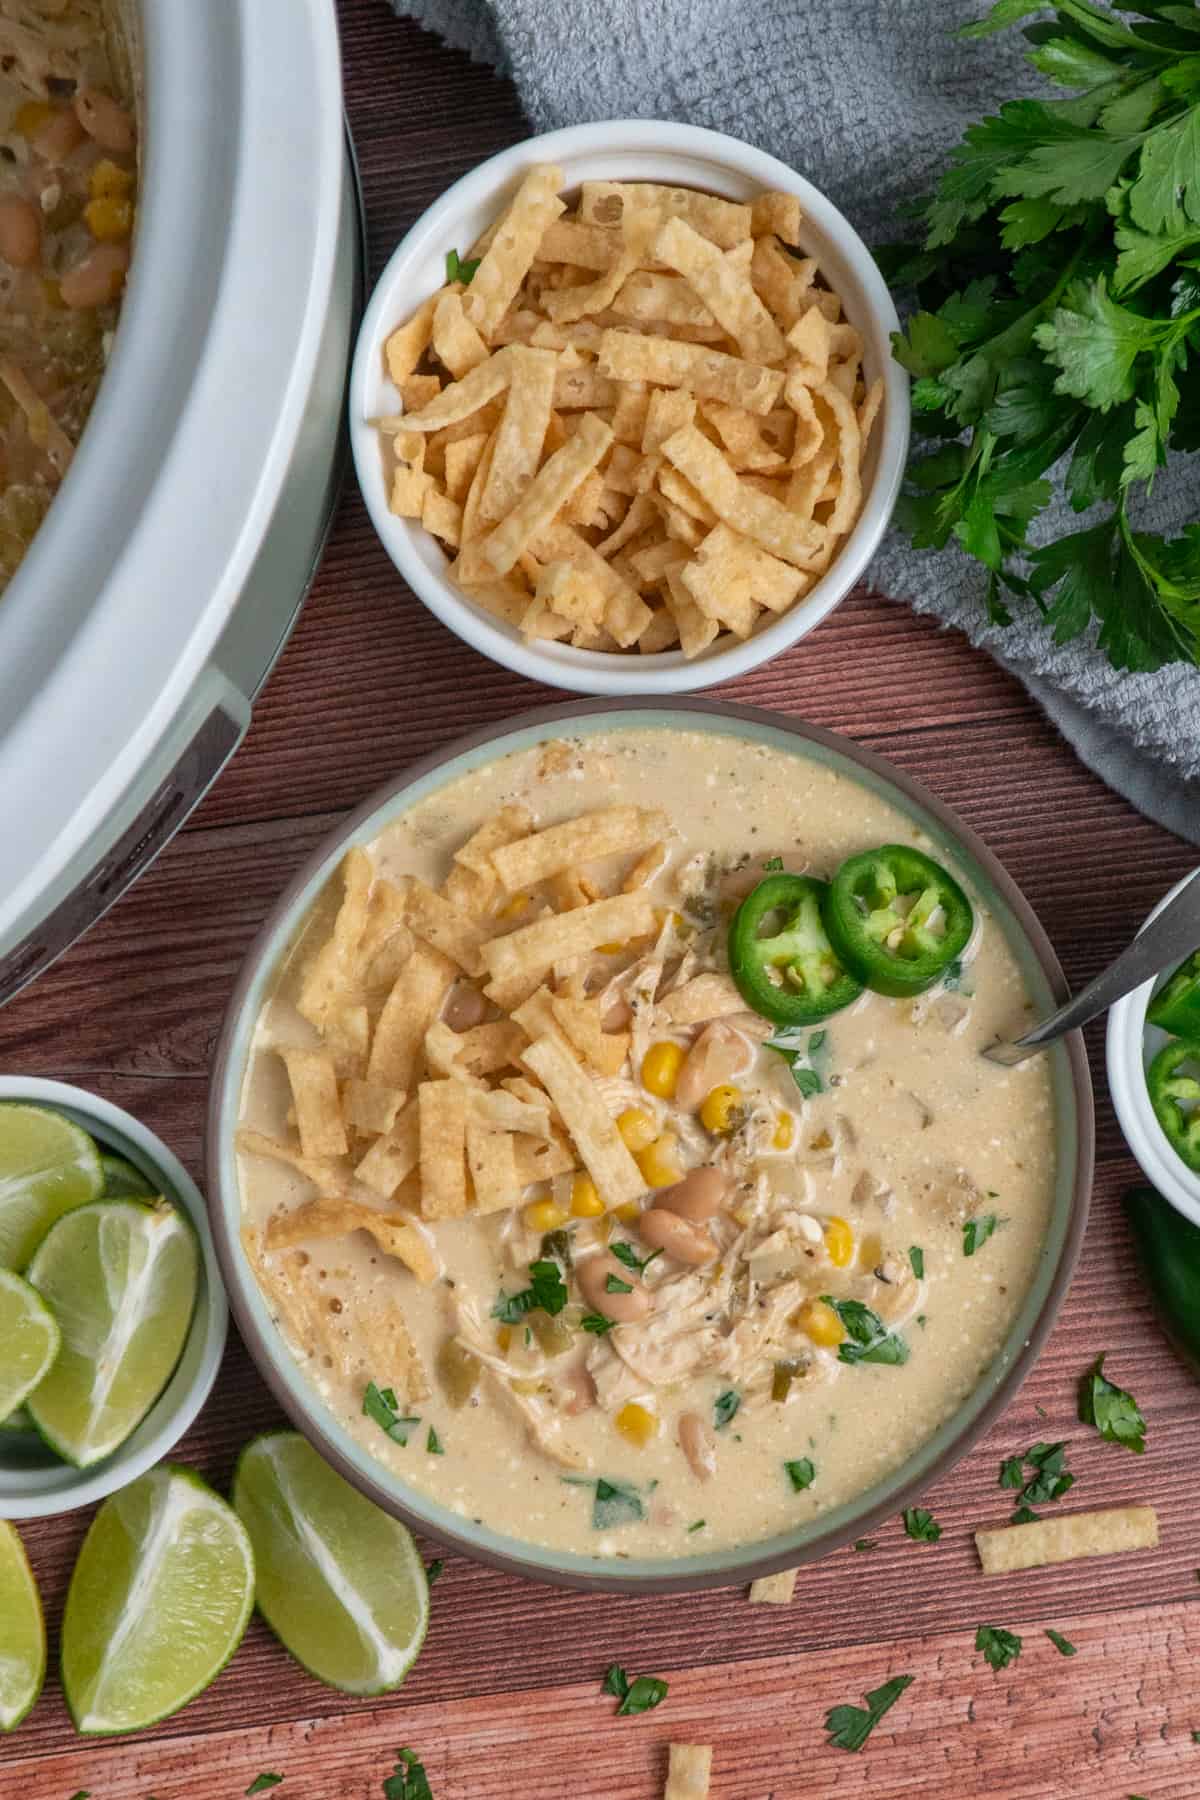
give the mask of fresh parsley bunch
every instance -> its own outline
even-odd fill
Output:
[[[953,538],[988,568],[987,609],[993,624],[1011,624],[1011,599],[1038,607],[1058,644],[1077,637],[1098,620],[1100,645],[1117,669],[1150,671],[1172,661],[1200,662],[1200,522],[1170,540],[1135,528],[1129,501],[1149,489],[1170,450],[1200,452],[1200,4],[1195,0],[1148,0],[1114,9],[1084,0],[1061,0],[1051,21],[1025,26],[1034,67],[1073,98],[1012,100],[965,132],[932,200],[918,208],[927,229],[923,247],[890,245],[879,256],[888,279],[915,290],[920,305],[894,340],[896,357],[913,375],[914,426],[919,437],[897,519],[917,547],[942,548]],[[1060,483],[1075,512],[1104,508],[1096,521],[1033,548],[1029,529],[1054,496],[1048,473],[1068,456]],[[1035,0],[1001,0],[963,35],[981,37],[1047,9]],[[1200,461],[1192,465],[1200,519]]]

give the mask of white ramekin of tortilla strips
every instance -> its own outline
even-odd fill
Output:
[[[191,1222],[200,1246],[199,1284],[188,1332],[177,1364],[161,1393],[131,1435],[102,1461],[81,1469],[59,1459],[35,1436],[17,1432],[0,1434],[0,1519],[22,1520],[64,1513],[96,1502],[124,1487],[168,1455],[194,1421],[212,1389],[223,1353],[228,1329],[228,1308],[201,1192],[169,1147],[137,1118],[87,1090],[59,1081],[0,1075],[0,1104],[18,1102],[61,1112],[93,1136],[102,1150],[124,1157]]]
[[[352,371],[349,400],[350,437],[360,486],[380,541],[410,588],[443,623],[483,655],[532,679],[564,689],[597,695],[678,693],[712,686],[765,663],[809,634],[861,578],[884,533],[899,493],[908,445],[910,411],[907,376],[890,354],[890,333],[900,328],[894,305],[873,257],[842,213],[802,176],[768,154],[724,134],[672,122],[628,120],[584,125],[529,139],[493,157],[455,184],[417,220],[386,265],[364,315]],[[864,374],[868,383],[882,376],[885,397],[864,465],[864,501],[860,517],[830,567],[804,598],[741,641],[724,632],[707,651],[689,662],[678,649],[651,655],[587,651],[549,640],[531,641],[472,602],[450,579],[443,549],[419,523],[391,513],[379,433],[372,421],[400,410],[400,396],[385,374],[384,345],[389,334],[444,282],[446,252],[466,249],[502,211],[531,165],[550,162],[562,166],[568,193],[584,180],[637,180],[695,188],[743,201],[766,189],[796,193],[804,216],[800,247],[814,258],[864,340]]]

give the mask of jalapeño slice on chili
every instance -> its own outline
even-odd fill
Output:
[[[836,873],[826,895],[823,916],[830,943],[844,965],[870,988],[887,996],[912,996],[932,986],[968,944],[974,926],[971,904],[954,878],[939,864],[918,850],[902,845],[885,845],[848,859]]]
[[[1147,1072],[1147,1086],[1154,1113],[1175,1151],[1190,1169],[1200,1172],[1200,1042],[1177,1039],[1168,1044],[1155,1056]]]
[[[746,1004],[763,1017],[783,1026],[813,1024],[851,1003],[862,991],[861,983],[847,971],[831,947],[821,917],[828,884],[806,876],[780,872],[761,881],[740,905],[731,922],[728,945],[731,974]]]
[[[1200,1040],[1200,948],[1177,968],[1147,1008],[1148,1021],[1177,1036]]]

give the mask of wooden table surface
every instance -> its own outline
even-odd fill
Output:
[[[380,1794],[398,1745],[418,1748],[437,1800],[646,1800],[660,1793],[669,1739],[714,1743],[714,1796],[726,1800],[877,1796],[1190,1800],[1200,1794],[1200,1696],[1200,1392],[1163,1342],[1136,1281],[1118,1198],[1137,1174],[1106,1097],[1100,1029],[1089,1034],[1098,1106],[1098,1166],[1089,1235],[1067,1304],[1037,1368],[999,1425],[926,1499],[946,1530],[938,1546],[914,1545],[892,1520],[869,1555],[843,1550],[802,1571],[791,1607],[750,1607],[739,1588],[669,1599],[583,1596],[503,1577],[453,1557],[434,1591],[427,1646],[401,1694],[353,1702],[307,1677],[256,1620],[232,1664],[204,1696],[155,1731],[122,1741],[76,1739],[53,1676],[34,1714],[0,1750],[2,1800],[66,1800],[83,1788],[97,1800],[234,1800],[262,1769],[284,1773],[283,1800],[352,1800]],[[185,831],[93,934],[0,1015],[0,1068],[79,1082],[141,1116],[200,1175],[207,1071],[227,996],[250,937],[300,858],[370,789],[464,729],[545,701],[547,693],[477,658],[415,602],[378,548],[356,492],[346,491],[319,578],[236,759]],[[806,644],[722,692],[848,733],[927,783],[989,840],[1039,912],[1073,985],[1088,979],[1124,944],[1148,909],[1196,860],[1194,850],[1141,818],[1082,767],[1014,681],[959,637],[860,590]],[[364,175],[374,270],[425,204],[478,161],[528,133],[510,87],[370,0],[341,0],[349,109]],[[1081,1506],[1152,1500],[1162,1521],[1159,1551],[983,1581],[969,1533],[1008,1510],[996,1484],[999,1458],[1038,1439],[1067,1439]],[[280,1416],[234,1334],[211,1402],[175,1454],[226,1490],[238,1448]],[[1136,1458],[1076,1423],[1075,1382],[1087,1363],[1102,1350],[1150,1419],[1147,1455]],[[89,1515],[78,1512],[23,1528],[55,1642],[66,1582]],[[916,1679],[859,1756],[826,1747],[823,1713],[901,1671]],[[670,1678],[668,1701],[645,1718],[617,1719],[599,1684],[609,1661]],[[1026,1639],[1018,1664],[996,1675],[972,1648],[979,1623],[1008,1626]],[[1068,1661],[1042,1635],[1049,1625],[1079,1646]]]

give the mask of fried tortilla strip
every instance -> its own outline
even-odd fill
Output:
[[[657,1010],[674,1025],[682,1026],[706,1022],[745,1011],[745,1002],[729,977],[718,973],[702,973],[678,988],[659,1003]]]
[[[762,416],[776,407],[784,386],[784,371],[731,356],[724,352],[663,337],[609,329],[603,333],[597,368],[601,376],[614,380],[644,380],[663,386],[686,389],[698,396],[722,401]]]
[[[488,433],[480,431],[446,444],[444,451],[445,479],[447,496],[461,504],[465,501],[488,439]]]
[[[795,356],[789,367],[786,388],[789,399],[796,385],[818,386],[826,380],[830,354],[832,328],[817,305],[813,305],[800,317],[787,333],[787,343]]]
[[[604,626],[621,648],[627,648],[637,641],[652,615],[635,588],[577,532],[561,521],[555,521],[548,526],[531,546],[536,556],[543,562],[558,560],[569,562],[600,587],[605,596]]]
[[[389,377],[397,389],[402,389],[414,372],[418,363],[431,343],[434,315],[442,289],[420,305],[409,320],[391,333],[385,344],[385,359]]]
[[[397,1191],[417,1167],[419,1156],[419,1127],[417,1102],[413,1100],[407,1103],[386,1135],[378,1138],[355,1168],[355,1178],[386,1200],[394,1201]]]
[[[602,1028],[599,1001],[569,999],[556,996],[551,999],[551,1009],[555,1022],[573,1047],[581,1054],[588,1065],[600,1075],[611,1077],[620,1073],[629,1052],[630,1035],[623,1032],[608,1033]]]
[[[629,870],[622,881],[622,892],[629,893],[646,887],[662,874],[666,866],[670,852],[668,843],[664,840],[654,841]]]
[[[368,918],[374,874],[372,859],[360,846],[349,850],[340,867],[344,893],[331,933],[305,966],[296,1005],[300,1014],[324,1034],[333,1018],[345,1009],[353,992],[356,959]]]
[[[424,1039],[424,1052],[427,1069],[431,1075],[458,1080],[472,1087],[481,1085],[475,1077],[469,1075],[461,1063],[461,1037],[441,1020],[435,1020],[430,1026]]]
[[[367,921],[353,956],[357,984],[368,994],[389,991],[413,948],[413,939],[404,922],[406,899],[404,891],[391,882],[382,879],[376,881],[372,890]]]
[[[492,1128],[547,1139],[551,1133],[549,1096],[542,1095],[537,1102],[522,1098],[504,1089],[475,1090],[468,1100],[468,1119]]]
[[[494,850],[491,861],[507,892],[518,892],[559,872],[602,857],[637,852],[668,834],[670,827],[668,815],[660,809],[623,805],[586,813]]]
[[[668,1775],[663,1800],[707,1800],[710,1793],[712,1754],[712,1746],[671,1743],[669,1747]]]
[[[661,213],[655,208],[638,211],[631,208],[626,210],[622,223],[622,249],[616,261],[592,281],[577,287],[566,287],[545,292],[542,303],[545,311],[556,324],[572,323],[608,308],[626,281],[643,263],[661,223]]]
[[[464,296],[464,313],[484,339],[490,339],[511,305],[534,260],[547,228],[567,209],[557,194],[564,181],[561,168],[547,164],[530,168],[497,229]]]
[[[332,1055],[328,1051],[281,1046],[277,1051],[286,1067],[291,1089],[302,1150],[306,1158],[316,1159],[346,1155],[348,1145],[342,1120],[336,1072]]]
[[[406,887],[405,921],[417,936],[454,962],[468,975],[480,974],[479,950],[489,933],[479,922],[463,912],[417,878],[410,878]]]
[[[750,1603],[788,1604],[792,1601],[799,1569],[793,1568],[757,1579],[751,1583],[748,1595]]]
[[[349,1318],[349,1329],[353,1336],[353,1354],[364,1389],[368,1380],[382,1380],[410,1405],[429,1396],[431,1389],[422,1363],[399,1307],[391,1300],[357,1302],[343,1311],[342,1320]]]
[[[499,575],[506,575],[530,540],[548,525],[612,443],[612,429],[592,414],[586,414],[578,431],[546,461],[515,506],[482,543],[481,554]]]
[[[538,247],[537,259],[541,262],[566,263],[578,268],[599,271],[611,267],[621,253],[622,237],[620,230],[581,223],[576,218],[562,217],[548,226]]]
[[[351,1078],[344,1083],[342,1091],[342,1115],[345,1123],[361,1136],[380,1136],[391,1131],[398,1113],[405,1100],[404,1092],[393,1087]]]
[[[418,944],[396,980],[377,1024],[367,1070],[367,1079],[377,1084],[392,1086],[411,1093],[416,1081],[418,1060],[427,1028],[439,1014],[448,989],[457,974],[456,964],[429,945]]]
[[[623,318],[630,318],[640,322],[658,320],[674,324],[697,326],[712,326],[715,322],[712,314],[689,283],[677,276],[652,273],[643,267],[630,275],[613,300],[611,310]],[[719,261],[724,260],[720,252],[715,252]]]
[[[468,1076],[481,1077],[506,1068],[515,1068],[526,1039],[519,1026],[507,1018],[484,1023],[457,1034],[459,1044],[458,1063]]]
[[[857,414],[852,403],[833,382],[829,381],[817,388],[816,396],[828,406],[837,424],[838,440],[838,462],[841,474],[841,484],[831,512],[824,524],[831,537],[848,532],[857,518],[862,498],[861,467],[862,444]]]
[[[449,288],[438,297],[434,313],[432,332],[432,350],[457,381],[489,357],[488,348],[473,325],[467,319],[464,312],[462,294],[454,288]]]
[[[607,1207],[614,1207],[639,1197],[645,1190],[645,1181],[623,1141],[595,1085],[566,1048],[554,1038],[544,1037],[529,1046],[522,1060],[545,1085],[586,1168]]]
[[[783,191],[765,191],[756,197],[751,206],[751,230],[754,240],[773,234],[784,243],[794,245],[798,243],[802,220],[802,214],[798,196]]]
[[[465,1153],[468,1088],[458,1080],[423,1081],[418,1088],[421,1201],[422,1214],[427,1219],[462,1217],[468,1206]]]
[[[1031,1569],[1091,1556],[1155,1548],[1158,1543],[1158,1521],[1154,1507],[1131,1506],[1042,1518],[1033,1523],[976,1531],[975,1540],[985,1575]]]
[[[475,1212],[482,1214],[511,1209],[520,1203],[523,1188],[518,1173],[513,1136],[507,1131],[495,1128],[468,1115],[466,1130],[466,1154],[473,1192]]]
[[[741,548],[744,540],[721,523],[705,537],[693,559],[678,571],[679,580],[701,612],[744,639],[752,631],[758,610],[751,596],[750,569]]]
[[[663,452],[723,522],[780,559],[801,567],[810,566],[824,539],[821,529],[794,516],[781,502],[761,493],[736,475],[718,449],[693,425],[674,434],[664,443]]]
[[[673,216],[663,225],[653,242],[652,255],[680,272],[706,308],[738,346],[742,356],[751,362],[769,364],[782,363],[787,353],[787,343],[782,332],[753,289],[747,268],[734,267],[711,242],[679,216]]]
[[[384,1214],[356,1201],[319,1198],[308,1202],[286,1214],[274,1216],[268,1223],[264,1240],[267,1251],[288,1248],[310,1240],[341,1236],[358,1229],[368,1232],[384,1252],[404,1262],[423,1284],[431,1282],[440,1271],[438,1261],[427,1235],[416,1221],[394,1213]]]
[[[678,628],[681,647],[686,658],[691,659],[703,653],[719,635],[719,623],[701,611],[680,578],[680,572],[672,570],[667,573],[667,602]]]
[[[570,912],[543,918],[482,946],[482,961],[492,979],[484,991],[498,1005],[512,1007],[505,997],[515,991],[524,995],[528,981],[537,984],[558,963],[599,948],[601,944],[649,936],[655,929],[654,907],[643,893],[611,897]]]
[[[405,428],[412,432],[434,432],[469,418],[507,388],[511,375],[511,351],[506,348],[495,352],[484,362],[478,364],[460,379],[449,384],[426,406],[404,417]]]
[[[516,345],[509,350],[511,373],[504,413],[498,426],[490,470],[481,496],[479,514],[481,522],[497,521],[510,513],[537,473],[553,405],[558,359],[552,351]]]
[[[235,1144],[239,1154],[259,1156],[282,1164],[292,1169],[326,1192],[335,1192],[345,1185],[345,1178],[336,1163],[306,1157],[301,1150],[250,1128],[241,1127],[236,1134]],[[524,1046],[525,1038],[523,1033],[521,1040]]]
[[[517,1136],[513,1142],[518,1176],[522,1188],[553,1179],[557,1175],[572,1172],[578,1168],[580,1160],[566,1136],[556,1130],[549,1140],[539,1140],[527,1135]]]
[[[858,415],[859,430],[864,451],[868,443],[876,419],[882,406],[884,395],[884,383],[881,376],[872,383],[860,405]]]
[[[717,196],[699,191],[641,182],[608,182],[591,180],[581,184],[578,214],[581,223],[612,228],[621,227],[627,208],[656,209],[664,215],[682,217],[696,230],[723,249],[731,249],[751,236],[752,212],[750,205],[725,200]]]

